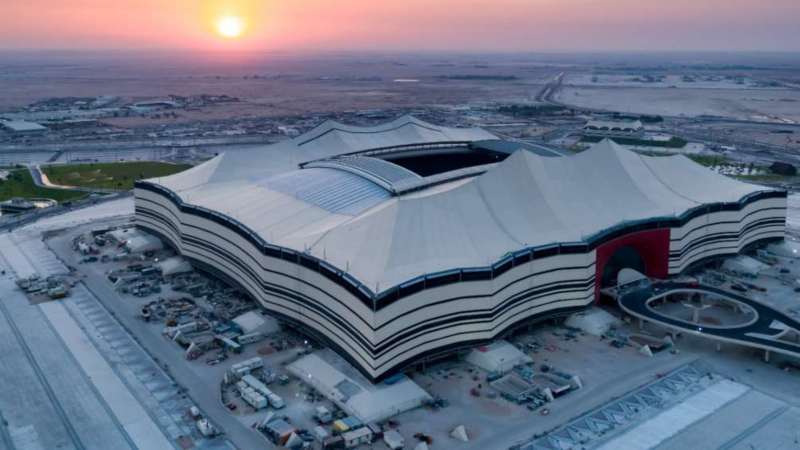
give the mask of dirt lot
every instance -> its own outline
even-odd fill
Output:
[[[555,99],[569,105],[633,113],[692,117],[702,115],[724,116],[744,120],[769,121],[775,122],[784,120],[800,123],[800,90],[734,89],[688,89],[612,87],[598,88],[569,86],[560,90]]]

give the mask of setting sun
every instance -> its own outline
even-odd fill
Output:
[[[243,21],[240,17],[234,16],[226,16],[219,18],[216,24],[216,29],[219,35],[226,38],[235,38],[239,37],[243,34],[245,26]]]

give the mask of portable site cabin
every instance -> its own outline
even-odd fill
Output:
[[[335,430],[340,433],[343,433],[357,428],[362,426],[363,424],[357,417],[349,416],[342,419],[336,420],[333,425]]]
[[[316,426],[313,430],[313,433],[316,439],[322,442],[327,438],[331,435],[330,434],[324,427],[320,426]]]
[[[259,357],[254,357],[249,359],[231,366],[231,372],[240,377],[246,374],[249,374],[252,370],[262,368],[263,366],[263,360]]]
[[[346,448],[353,448],[363,444],[368,444],[372,442],[373,434],[371,430],[367,427],[362,427],[357,429],[343,433],[342,435],[344,442]]]
[[[267,433],[277,445],[283,445],[287,442],[289,438],[296,430],[292,425],[282,419],[278,419],[271,422],[266,425],[265,430]]]
[[[327,424],[331,422],[333,418],[331,411],[327,407],[323,406],[317,406],[315,412],[315,416],[318,421],[323,424]]]
[[[384,432],[383,437],[384,442],[390,450],[398,450],[404,448],[404,439],[400,433],[395,430],[389,430]]]
[[[323,440],[322,448],[326,450],[336,450],[345,448],[343,436],[339,435],[340,436],[331,436]]]

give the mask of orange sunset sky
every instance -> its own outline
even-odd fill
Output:
[[[0,49],[217,49],[262,50],[532,51],[589,50],[800,50],[800,0],[382,0],[47,0],[3,0],[0,18]],[[225,32],[220,31],[220,20],[228,20],[223,27]]]

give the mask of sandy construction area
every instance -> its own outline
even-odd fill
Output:
[[[636,113],[691,117],[702,115],[711,115],[729,117],[737,119],[770,121],[789,120],[800,123],[800,90],[728,89],[610,88],[569,87],[559,90],[556,98],[559,102],[582,107]]]

